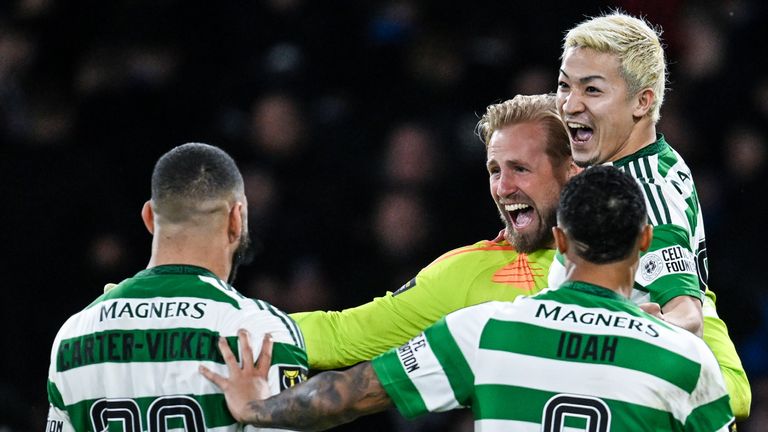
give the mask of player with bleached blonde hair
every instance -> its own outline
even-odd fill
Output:
[[[751,394],[747,378],[724,323],[718,316],[715,307],[715,295],[708,288],[707,252],[702,213],[691,172],[683,159],[656,130],[665,91],[667,68],[659,30],[644,20],[618,11],[582,22],[568,31],[565,37],[558,81],[557,108],[568,129],[574,162],[583,167],[604,164],[614,165],[633,176],[640,185],[646,200],[649,221],[654,227],[653,243],[643,256],[636,277],[632,299],[665,320],[703,337],[717,357],[731,397],[732,409],[738,419],[748,417]],[[548,286],[558,286],[565,278],[563,256],[558,254],[550,269]]]

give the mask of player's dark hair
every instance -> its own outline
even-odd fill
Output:
[[[597,166],[586,170],[571,179],[562,190],[557,216],[559,225],[571,239],[577,255],[590,262],[597,264],[611,263],[627,258],[632,252],[640,234],[647,221],[647,215],[644,197],[635,180],[627,174],[612,166]]]
[[[192,204],[228,196],[238,191],[243,192],[243,178],[233,159],[224,151],[211,145],[200,143],[188,143],[176,147],[164,154],[157,162],[153,171],[151,183],[152,200],[156,210],[162,213],[164,209],[171,213],[176,206],[188,207]]]

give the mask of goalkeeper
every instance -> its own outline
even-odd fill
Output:
[[[483,241],[447,252],[419,272],[415,278],[393,293],[389,292],[364,305],[338,312],[310,312],[293,314],[304,335],[311,369],[330,369],[348,366],[370,359],[388,349],[402,344],[445,315],[460,308],[494,300],[509,301],[521,295],[535,294],[547,286],[547,274],[555,253],[552,232],[560,190],[570,177],[578,171],[571,159],[568,135],[555,108],[555,98],[549,95],[519,96],[511,100],[490,106],[477,126],[486,146],[491,195],[500,213],[505,228],[498,241]],[[714,351],[723,372],[737,419],[747,417],[751,397],[746,375],[723,322],[714,315],[704,322],[704,339]]]

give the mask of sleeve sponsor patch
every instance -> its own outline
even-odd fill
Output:
[[[419,363],[421,355],[417,354],[420,350],[427,347],[427,341],[424,333],[421,333],[397,349],[399,359],[403,368],[409,375],[421,367]]]
[[[45,426],[45,432],[73,432],[74,430],[69,420],[68,414],[63,410],[57,408],[52,405],[49,408],[47,419]]]
[[[307,380],[307,371],[303,368],[292,366],[280,366],[278,370],[278,374],[280,381],[280,392]]]
[[[686,274],[697,275],[696,264],[692,253],[688,250],[680,246],[676,245],[646,253],[640,260],[638,272],[639,279],[646,284],[647,284],[661,277],[672,274]]]
[[[47,432],[61,432],[63,431],[64,423],[62,420],[52,420],[48,419],[47,422],[45,430]]]

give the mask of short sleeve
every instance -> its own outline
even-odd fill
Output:
[[[676,225],[669,224],[654,226],[654,235],[650,249],[641,257],[635,281],[636,286],[650,295],[650,301],[658,303],[663,306],[672,299],[679,296],[691,296],[702,300],[703,294],[700,287],[695,258],[687,234],[683,228]]]
[[[446,316],[400,347],[391,350],[374,359],[372,365],[380,381],[397,408],[406,417],[411,418],[427,412],[441,412],[469,405],[474,391],[474,375],[473,368],[480,334],[495,306],[496,302],[491,302],[459,310]]]

